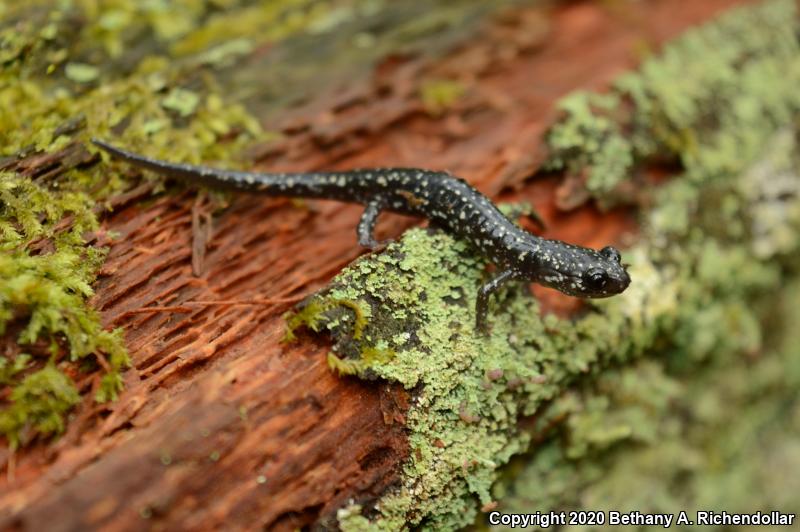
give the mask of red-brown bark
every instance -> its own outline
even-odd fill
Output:
[[[302,209],[287,200],[240,197],[216,217],[199,278],[192,274],[192,223],[195,194],[161,195],[155,202],[128,201],[105,219],[104,226],[119,233],[97,285],[95,302],[108,326],[124,326],[134,367],[125,374],[126,388],[118,402],[96,406],[89,398],[77,408],[66,435],[55,443],[24,449],[17,454],[14,480],[0,482],[0,528],[25,530],[267,528],[285,530],[329,519],[347,500],[373,500],[396,482],[408,450],[402,422],[408,393],[390,384],[335,377],[325,366],[325,346],[308,339],[288,346],[280,342],[284,326],[281,316],[292,301],[321,287],[360,253],[354,233],[361,208],[329,202],[310,202]],[[600,214],[589,206],[570,213],[556,212],[553,181],[526,182],[544,158],[542,135],[556,116],[555,102],[572,89],[597,89],[636,63],[636,52],[643,43],[653,46],[737,3],[730,0],[699,2],[656,0],[643,4],[626,4],[617,11],[603,3],[569,2],[550,13],[529,8],[490,23],[478,40],[465,35],[464,44],[434,65],[422,57],[386,59],[369,82],[356,86],[345,97],[324,96],[284,116],[287,141],[260,154],[258,167],[292,171],[323,167],[412,166],[451,170],[494,198],[530,200],[548,221],[547,235],[594,247],[621,240],[633,224],[625,212]],[[425,113],[414,93],[417,76],[474,78],[474,87],[440,120]],[[396,236],[412,221],[388,215],[379,223],[379,237]],[[547,295],[549,308],[569,311],[568,300]]]

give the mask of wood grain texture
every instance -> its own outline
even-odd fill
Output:
[[[97,285],[95,302],[107,325],[124,327],[134,367],[125,374],[126,389],[117,403],[97,406],[88,399],[77,408],[66,433],[57,443],[24,449],[15,458],[15,479],[0,479],[0,530],[272,529],[288,530],[307,525],[331,523],[336,509],[349,501],[371,501],[392,486],[409,451],[402,424],[410,393],[389,384],[334,377],[325,365],[326,346],[311,339],[284,346],[282,314],[293,301],[320,288],[360,253],[355,236],[359,207],[319,201],[299,207],[288,200],[240,197],[215,217],[199,278],[192,273],[193,226],[208,206],[186,191],[143,202],[137,193],[122,199],[103,225],[118,234]],[[621,241],[634,227],[628,212],[601,214],[589,207],[565,214],[555,209],[555,180],[526,183],[543,159],[542,134],[556,116],[554,102],[571,90],[599,88],[636,63],[635,50],[644,43],[653,46],[737,3],[731,0],[701,2],[654,0],[645,4],[565,2],[551,12],[525,7],[486,22],[477,38],[469,35],[443,59],[431,61],[422,56],[385,58],[370,79],[357,81],[348,92],[334,95],[321,89],[319,98],[286,112],[281,121],[287,140],[255,152],[259,168],[281,171],[378,166],[419,166],[453,171],[494,198],[530,200],[549,222],[546,235],[596,247]],[[420,76],[470,80],[473,87],[441,119],[426,114],[415,93]],[[396,236],[413,221],[390,215],[381,218],[377,237]],[[569,312],[571,301],[544,293],[549,308]],[[94,385],[95,375],[78,382],[83,389]]]

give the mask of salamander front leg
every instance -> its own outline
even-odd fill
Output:
[[[488,297],[495,292],[507,282],[515,277],[515,271],[511,269],[502,272],[484,285],[479,289],[476,301],[476,330],[484,334],[488,332],[486,324],[486,316],[488,308]]]
[[[362,246],[371,249],[375,249],[385,245],[385,242],[380,242],[374,239],[374,229],[378,218],[384,205],[382,200],[375,199],[369,202],[366,206],[365,210],[362,215],[357,228],[358,243]]]

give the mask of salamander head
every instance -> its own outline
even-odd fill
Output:
[[[545,245],[541,246],[526,263],[522,272],[528,278],[538,283],[558,290],[568,295],[584,298],[603,298],[618,294],[624,291],[630,283],[630,278],[626,270],[626,266],[622,264],[620,254],[615,248],[608,246],[598,251],[557,241],[545,241]]]

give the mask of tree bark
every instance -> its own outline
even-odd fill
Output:
[[[242,196],[214,217],[208,242],[194,241],[210,207],[193,193],[163,194],[149,203],[136,193],[122,199],[103,224],[117,234],[96,289],[95,303],[107,325],[123,327],[134,366],[125,375],[125,389],[118,401],[98,406],[87,398],[75,411],[66,434],[54,444],[39,444],[16,453],[14,479],[0,480],[0,528],[18,530],[254,529],[286,530],[335,522],[335,511],[350,501],[372,501],[396,483],[409,448],[402,425],[410,394],[397,386],[334,376],[325,364],[326,344],[311,339],[285,345],[283,314],[294,302],[320,288],[360,253],[355,236],[360,207],[321,201],[298,206],[287,200]],[[472,33],[461,35],[440,57],[388,55],[369,75],[352,82],[344,93],[323,89],[307,103],[292,109],[263,109],[263,117],[281,125],[287,139],[256,153],[259,169],[296,170],[382,166],[411,166],[447,170],[465,178],[494,199],[531,201],[548,222],[546,236],[598,247],[635,228],[626,211],[601,214],[587,206],[565,214],[555,207],[556,178],[527,182],[544,158],[542,136],[557,114],[553,103],[571,90],[603,88],[614,76],[635,65],[637,45],[655,46],[739,2],[728,0],[701,2],[658,0],[644,4],[630,3],[616,11],[610,3],[567,2],[552,8],[525,6],[490,16]],[[438,118],[416,97],[420,77],[474,80],[471,88]],[[394,237],[414,221],[391,215],[380,220],[378,238]],[[570,312],[568,299],[547,295],[548,308]],[[192,266],[193,248],[196,259],[205,250],[202,263]]]

